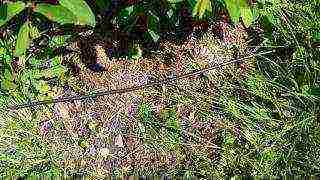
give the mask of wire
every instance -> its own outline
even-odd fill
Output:
[[[148,88],[167,83],[173,81],[185,78],[196,75],[198,75],[204,72],[216,69],[220,67],[235,63],[242,60],[254,57],[258,55],[261,55],[273,53],[275,51],[269,51],[265,52],[237,59],[222,63],[214,65],[213,67],[210,67],[199,70],[189,73],[184,74],[180,76],[172,77],[161,80],[156,82],[152,82],[144,85],[138,86],[134,86],[129,88],[110,90],[99,90],[95,93],[90,94],[86,95],[77,95],[73,96],[56,98],[51,100],[36,101],[32,101],[27,103],[17,105],[9,106],[8,105],[8,109],[15,110],[25,108],[38,106],[42,105],[58,103],[62,102],[66,102],[94,98],[101,96],[105,96],[115,94],[120,94],[134,91]]]

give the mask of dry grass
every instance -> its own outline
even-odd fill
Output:
[[[206,96],[207,92],[212,98],[217,91],[215,87],[219,81],[224,79],[224,71],[235,71],[236,65],[231,65],[220,69],[208,72],[210,86],[199,77],[192,77],[169,84],[129,93],[111,95],[90,100],[66,103],[59,103],[54,106],[55,116],[50,120],[55,124],[60,124],[60,127],[49,130],[47,135],[43,137],[48,143],[51,148],[63,150],[64,157],[61,163],[65,173],[70,174],[78,172],[99,175],[110,175],[115,173],[126,174],[143,174],[175,171],[185,165],[191,166],[190,156],[199,154],[210,161],[218,158],[219,148],[216,144],[217,138],[216,126],[220,126],[221,120],[218,116],[208,115],[203,119],[199,114],[211,111],[210,103],[213,99]],[[212,34],[208,33],[200,39],[192,38],[181,46],[170,43],[162,43],[160,50],[149,57],[133,61],[114,59],[108,59],[109,72],[93,73],[84,67],[78,76],[73,77],[69,80],[71,88],[76,93],[90,92],[99,89],[118,89],[145,84],[151,80],[161,79],[190,72],[232,59],[232,50],[227,48],[223,43],[214,38]],[[180,124],[183,130],[181,131],[183,139],[176,144],[163,135],[167,132],[168,125],[160,117],[172,108],[176,114],[176,123]],[[156,117],[160,118],[160,130],[148,124],[143,124],[139,118],[138,108],[142,103],[147,103]],[[146,129],[141,134],[141,128]]]

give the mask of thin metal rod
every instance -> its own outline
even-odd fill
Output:
[[[184,74],[183,75],[169,78],[159,81],[145,84],[145,85],[138,86],[134,86],[129,88],[110,90],[102,90],[98,91],[95,93],[87,95],[77,95],[73,96],[56,98],[51,100],[35,101],[34,101],[27,103],[16,105],[9,106],[8,109],[15,110],[25,108],[38,106],[48,104],[52,104],[56,103],[73,101],[77,100],[81,100],[99,97],[100,96],[105,96],[115,94],[120,94],[134,91],[148,88],[167,83],[173,81],[181,79],[200,74],[204,72],[216,69],[220,67],[235,63],[243,60],[246,59],[254,57],[258,55],[263,55],[272,53],[275,51],[269,51],[265,52],[241,58],[226,62],[214,65],[213,67],[210,67]]]

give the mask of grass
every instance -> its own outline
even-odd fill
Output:
[[[319,136],[319,97],[311,93],[310,89],[319,88],[318,71],[311,64],[318,64],[319,62],[316,57],[320,50],[306,47],[305,41],[296,38],[302,32],[309,33],[315,29],[306,29],[312,27],[315,22],[309,22],[308,26],[297,21],[296,14],[304,13],[298,8],[296,9],[292,8],[294,3],[289,1],[289,16],[287,16],[289,23],[279,23],[275,28],[276,33],[279,33],[281,37],[281,42],[274,42],[271,44],[266,40],[266,47],[273,45],[281,45],[283,40],[292,44],[293,47],[298,48],[291,57],[288,51],[283,51],[269,55],[257,58],[257,69],[252,72],[234,91],[247,91],[250,101],[243,99],[243,96],[236,97],[230,93],[222,90],[221,94],[224,94],[223,102],[229,117],[233,117],[236,120],[229,122],[234,126],[239,126],[230,138],[230,132],[227,136],[228,142],[224,150],[226,159],[222,165],[226,175],[246,174],[261,175],[314,175],[319,174],[318,148]],[[238,136],[242,136],[244,143],[239,145],[235,140]],[[280,10],[280,16],[277,17],[284,17],[288,12],[284,10]],[[319,15],[313,14],[313,19]],[[297,26],[301,29],[292,29]],[[302,6],[298,2],[297,6]],[[279,13],[276,9],[275,14]],[[229,97],[225,94],[231,94]],[[307,3],[315,3],[315,1]]]
[[[43,141],[42,137],[39,134],[39,129],[37,129],[40,120],[46,117],[40,117],[39,110],[37,114],[26,110],[14,113],[8,112],[1,112],[1,127],[0,131],[1,137],[1,170],[0,172],[1,176],[20,176],[39,175],[54,176],[61,175],[61,171],[58,163],[61,158],[58,152],[54,152],[48,148],[47,143]],[[44,111],[40,112],[44,114]]]
[[[254,37],[245,33],[237,26],[228,30],[241,41],[230,40],[225,44],[209,33],[192,43],[176,46],[169,43],[165,44],[166,51],[161,51],[151,59],[136,60],[126,64],[114,63],[112,71],[102,74],[93,74],[83,68],[81,74],[67,79],[69,89],[65,90],[58,86],[59,94],[72,94],[103,87],[122,87],[126,84],[134,85],[144,83],[144,78],[151,76],[158,78],[177,71],[176,63],[179,59],[176,55],[182,55],[180,72],[190,72],[212,65],[216,61],[227,61],[232,59],[236,48],[239,57],[246,57],[249,47],[259,47],[255,53],[275,50],[272,54],[258,56],[208,72],[196,77],[191,77],[157,87],[124,94],[97,98],[93,100],[71,102],[12,111],[0,109],[0,176],[15,175],[19,176],[42,175],[54,176],[61,175],[89,175],[96,176],[115,175],[119,176],[134,175],[157,175],[190,178],[194,177],[203,178],[213,177],[238,179],[248,175],[257,177],[288,175],[320,175],[320,146],[319,65],[320,49],[313,47],[317,40],[308,36],[315,36],[317,31],[319,14],[316,10],[317,0],[304,2],[282,1],[281,6],[266,4],[261,7],[259,13],[275,20],[271,23],[262,18],[260,23],[263,27],[264,33]],[[163,73],[152,68],[161,66]],[[175,59],[163,62],[163,57]],[[251,44],[261,38],[260,44]],[[303,17],[312,17],[304,21]],[[206,50],[199,54],[200,49]],[[5,95],[0,94],[2,100]]]

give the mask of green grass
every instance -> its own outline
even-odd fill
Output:
[[[269,3],[259,5],[257,24],[261,24],[264,29],[257,53],[275,49],[274,53],[257,57],[246,62],[249,67],[248,72],[240,74],[235,64],[210,72],[203,78],[168,85],[164,88],[147,90],[138,95],[144,99],[136,103],[137,112],[131,117],[124,111],[112,116],[120,116],[124,122],[131,118],[136,118],[132,133],[144,149],[128,153],[142,153],[147,159],[155,154],[162,157],[170,157],[170,163],[166,164],[159,158],[149,166],[134,167],[126,171],[120,167],[112,167],[111,174],[120,176],[125,175],[164,175],[189,178],[194,176],[203,178],[212,177],[239,179],[245,175],[256,176],[303,175],[320,175],[320,49],[313,45],[319,41],[319,12],[317,8],[320,2],[315,0],[302,1],[287,1],[275,4]],[[14,111],[0,110],[0,176],[15,175],[19,176],[40,175],[51,176],[80,173],[91,175],[98,175],[97,169],[91,169],[94,165],[90,164],[84,169],[74,166],[68,169],[59,162],[64,160],[63,152],[86,152],[90,146],[90,140],[107,136],[105,144],[110,145],[112,132],[104,132],[101,123],[91,124],[92,120],[87,113],[79,119],[88,123],[88,134],[70,138],[70,142],[58,142],[66,144],[53,148],[51,139],[42,136],[40,127],[44,121],[50,121],[51,115],[45,116],[52,111],[44,108],[34,110],[22,110]],[[1,40],[0,54],[5,55],[5,60],[0,62],[6,69],[12,70],[8,62],[13,60],[9,50],[11,41],[7,40],[7,44]],[[9,91],[1,85],[0,104],[20,101],[11,93],[19,90],[14,88]],[[229,56],[230,50],[222,48],[208,36],[206,44],[216,52],[221,51]],[[53,132],[67,136],[74,136],[66,132],[65,122],[57,122],[53,126]],[[153,96],[163,100],[161,111],[154,109]],[[119,127],[115,132],[121,132],[125,138],[127,129]],[[11,78],[5,70],[1,69],[1,77]],[[196,62],[189,69],[198,69],[201,65]],[[214,93],[209,93],[209,84],[214,84]],[[78,159],[90,158],[94,160],[102,158],[98,156],[93,158],[87,155]],[[104,159],[108,162],[116,155],[111,155]],[[63,43],[63,39],[56,39],[56,44]],[[34,58],[31,63],[37,64],[39,59]],[[36,97],[38,92],[34,94],[28,90],[32,97]],[[69,146],[68,150],[63,148]]]
[[[62,172],[58,163],[61,158],[58,152],[53,152],[48,148],[47,143],[43,141],[38,128],[40,123],[39,111],[36,113],[32,113],[27,110],[21,110],[17,112],[8,112],[1,111],[0,114],[1,122],[0,131],[1,143],[0,150],[1,154],[0,159],[1,163],[0,168],[0,176],[26,176],[35,175],[56,176],[61,175]]]
[[[279,34],[277,39],[266,30],[261,51],[272,49],[272,46],[287,46],[293,47],[292,57],[289,52],[278,49],[273,54],[257,58],[256,69],[240,82],[240,86],[230,91],[230,88],[221,88],[220,93],[223,94],[221,101],[228,118],[227,126],[237,126],[238,132],[233,131],[225,133],[223,149],[223,156],[221,166],[224,175],[244,175],[248,174],[255,175],[319,175],[320,171],[319,154],[319,133],[320,129],[319,122],[319,97],[317,93],[320,86],[319,75],[319,49],[313,48],[308,45],[317,40],[312,38],[301,38],[302,34],[309,35],[313,34],[320,29],[315,19],[320,18],[319,13],[315,10],[317,1],[308,1],[301,3],[290,1],[284,1],[280,4],[266,5],[263,10],[269,9],[265,15],[278,19],[272,26],[274,34]],[[246,99],[241,96],[233,96],[238,91],[246,92]],[[244,142],[239,145],[238,136],[242,136]],[[280,20],[286,15],[289,23]],[[301,20],[304,16],[309,16],[308,21]],[[277,9],[289,3],[288,8]]]

